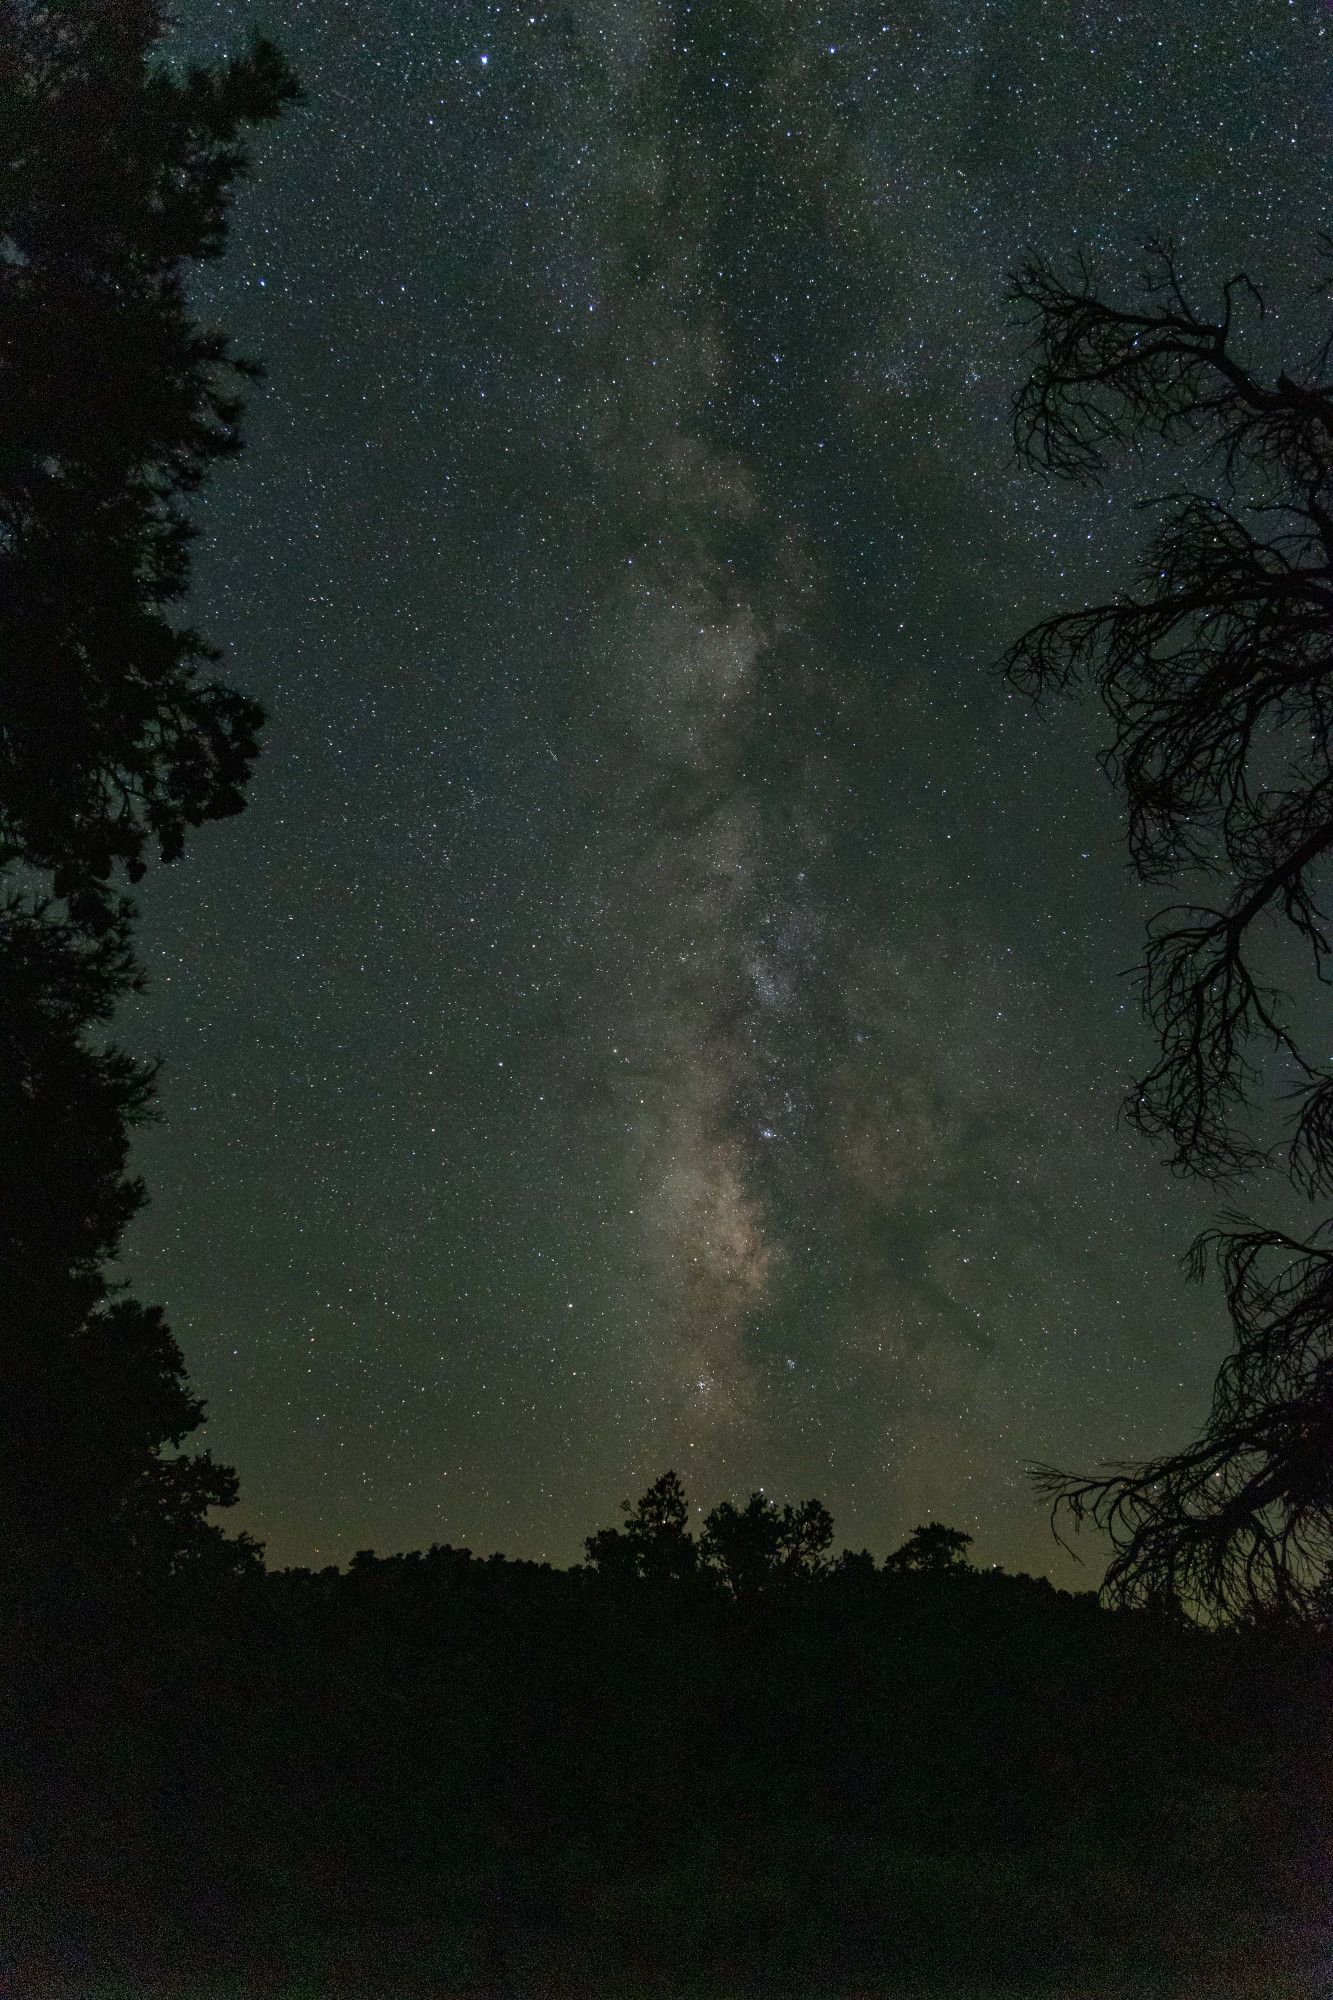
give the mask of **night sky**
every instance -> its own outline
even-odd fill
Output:
[[[242,1475],[236,1515],[282,1564],[447,1541],[560,1561],[669,1464],[705,1508],[724,1495],[822,1496],[843,1540],[884,1553],[927,1516],[973,1532],[979,1557],[1092,1583],[1058,1554],[1021,1467],[1145,1455],[1192,1434],[1228,1334],[1216,1295],[1184,1287],[1177,1259],[1211,1209],[1115,1117],[1149,1042],[1125,981],[1151,903],[1129,879],[1095,711],[1035,713],[996,678],[994,660],[1031,620],[1125,580],[1142,523],[1126,499],[1169,483],[1150,456],[1104,494],[1046,486],[1016,464],[1007,413],[1025,364],[1003,277],[1025,249],[1089,255],[1123,288],[1151,231],[1168,231],[1198,293],[1242,263],[1281,295],[1311,282],[1316,231],[1333,217],[1333,13],[1313,0],[898,0],[817,7],[790,0],[577,0],[566,8],[379,0],[264,8],[182,0],[181,48],[216,53],[257,17],[299,68],[309,102],[263,139],[226,259],[197,295],[269,369],[251,404],[248,450],[204,500],[192,614],[271,715],[248,809],[145,884],[143,946],[153,983],[124,1033],[162,1061],[162,1125],[137,1143],[153,1206],[130,1234],[124,1275],[166,1307],[210,1416],[208,1443]]]

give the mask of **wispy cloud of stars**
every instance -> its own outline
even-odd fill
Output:
[[[248,812],[145,898],[157,981],[138,1033],[167,1056],[164,1127],[143,1148],[155,1208],[138,1230],[136,1276],[167,1303],[255,1526],[281,1557],[453,1538],[568,1555],[608,1501],[687,1453],[702,1498],[758,1484],[826,1494],[847,1533],[882,1546],[924,1510],[991,1533],[996,1554],[1046,1559],[1017,1471],[1022,1459],[1150,1450],[1195,1418],[1225,1332],[1214,1309],[1177,1292],[1173,1261],[1198,1216],[1113,1121],[1142,1042],[1115,974],[1133,959],[1143,907],[1118,878],[1115,813],[1096,791],[1093,726],[1020,711],[986,671],[1014,630],[1116,573],[1136,534],[1119,495],[1079,502],[1024,480],[1011,459],[1006,411],[1023,355],[1002,303],[1003,271],[1027,245],[1092,253],[1123,284],[1149,227],[1173,230],[1200,279],[1248,261],[1279,287],[1301,285],[1331,187],[1326,10],[1274,0],[1197,11],[1101,0],[1057,17],[1044,5],[713,7],[583,0],[574,8],[381,4],[271,19],[306,76],[311,105],[269,143],[216,294],[220,313],[271,365],[246,461],[207,509],[200,624],[235,643],[234,676],[268,701],[271,749]],[[249,9],[194,0],[182,10],[195,48],[236,40]]]

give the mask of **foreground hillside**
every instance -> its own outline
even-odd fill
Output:
[[[589,1565],[570,1572],[451,1550],[180,1587],[153,1603],[59,1605],[9,1632],[5,1696],[12,1727],[2,1842],[12,1992],[288,1994],[822,1994],[1315,1995],[1330,1957],[1328,1647],[1316,1634],[1204,1634],[1169,1619],[1109,1613],[1031,1578],[970,1569],[961,1537],[929,1530],[888,1563],[827,1555],[826,1515],[728,1509],[699,1544],[648,1497],[623,1528],[591,1538]]]

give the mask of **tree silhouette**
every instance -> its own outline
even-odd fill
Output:
[[[626,1499],[621,1506],[627,1518],[623,1529],[606,1528],[585,1539],[588,1564],[603,1577],[679,1583],[694,1576],[698,1567],[698,1549],[688,1529],[688,1505],[680,1478],[670,1469],[651,1486],[634,1506]]]
[[[824,1569],[833,1533],[832,1518],[822,1503],[814,1498],[794,1508],[789,1502],[780,1509],[761,1492],[754,1492],[742,1508],[724,1500],[706,1517],[699,1554],[738,1601],[748,1601],[783,1585],[810,1578]]]
[[[1165,1142],[1174,1170],[1221,1182],[1278,1159],[1309,1196],[1333,1189],[1333,1073],[1295,1024],[1301,1018],[1260,967],[1286,925],[1319,986],[1329,983],[1329,938],[1318,896],[1333,838],[1333,332],[1306,368],[1263,376],[1244,359],[1244,315],[1263,316],[1264,296],[1243,272],[1222,286],[1221,310],[1210,319],[1191,302],[1167,246],[1155,244],[1141,302],[1122,309],[1101,299],[1086,268],[1071,283],[1038,258],[1017,273],[1011,294],[1035,316],[1036,363],[1015,404],[1016,441],[1031,464],[1063,479],[1095,481],[1109,452],[1149,436],[1184,457],[1197,486],[1167,495],[1134,593],[1041,622],[1012,645],[1004,665],[1013,683],[1035,695],[1092,686],[1116,725],[1105,766],[1127,802],[1131,859],[1143,882],[1189,883],[1190,899],[1165,906],[1150,923],[1140,984],[1159,1052],[1125,1107],[1138,1128]],[[1300,1605],[1333,1553],[1333,1365],[1324,1231],[1300,1242],[1274,1230],[1238,1227],[1195,1245],[1196,1273],[1217,1252],[1236,1336],[1200,1440],[1184,1452],[1087,1480],[1042,1467],[1037,1477],[1057,1508],[1108,1527],[1115,1547],[1106,1587],[1131,1603],[1172,1593],[1214,1613]],[[1274,1069],[1289,1081],[1296,1110],[1280,1143],[1265,1136],[1263,1112]]]
[[[260,38],[237,60],[176,75],[155,59],[169,17],[157,0],[0,0],[0,704],[0,1529],[12,1578],[85,1564],[161,1572],[195,1561],[246,1562],[253,1551],[208,1527],[206,1510],[236,1497],[232,1472],[175,1450],[203,1419],[161,1311],[117,1295],[104,1271],[144,1193],[125,1170],[130,1132],[150,1111],[153,1071],[105,1043],[105,1023],[138,980],[131,951],[131,908],[113,882],[117,869],[137,881],[152,854],[178,856],[188,827],[241,808],[261,714],[255,704],[205,673],[218,654],[171,614],[188,581],[188,501],[216,463],[239,449],[237,380],[257,371],[193,316],[184,291],[188,266],[221,254],[231,194],[246,165],[243,129],[274,117],[297,89],[280,55]]]
[[[884,1569],[888,1574],[921,1574],[934,1576],[958,1573],[968,1566],[967,1550],[973,1541],[970,1535],[937,1523],[916,1526],[903,1545],[885,1560]]]
[[[169,860],[180,853],[186,828],[240,809],[262,715],[256,704],[207,673],[220,655],[168,612],[185,590],[192,528],[183,507],[217,462],[239,449],[237,381],[258,371],[192,316],[184,291],[187,266],[221,254],[231,193],[246,164],[242,128],[274,117],[297,88],[277,50],[259,38],[242,58],[177,77],[151,59],[168,20],[157,0],[76,0],[71,6],[0,0],[0,469],[0,867],[19,861],[49,873],[78,921],[109,920],[115,910],[109,882],[117,865],[138,880],[153,849]]]
[[[117,1572],[163,1573],[199,1561],[247,1562],[252,1544],[223,1544],[206,1511],[235,1500],[236,1476],[206,1455],[179,1455],[175,1449],[203,1420],[203,1407],[185,1385],[182,1358],[159,1310],[116,1295],[105,1274],[127,1224],[144,1200],[142,1184],[125,1171],[131,1132],[150,1112],[152,1071],[102,1039],[100,1031],[118,999],[139,981],[130,959],[124,911],[94,937],[13,896],[0,909],[0,1214],[0,1280],[4,1333],[0,1349],[0,1544],[12,1584],[92,1563]]]
[[[827,1568],[834,1523],[826,1507],[817,1499],[780,1508],[761,1492],[752,1493],[742,1508],[724,1500],[707,1515],[698,1542],[688,1531],[689,1508],[681,1481],[675,1471],[667,1471],[633,1504],[624,1500],[625,1527],[601,1529],[585,1540],[588,1565],[605,1580],[676,1584],[710,1577],[738,1601],[749,1601],[784,1584],[817,1576]]]

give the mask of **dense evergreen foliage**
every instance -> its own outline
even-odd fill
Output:
[[[43,906],[13,895],[0,909],[0,1278],[5,1314],[0,1353],[0,1531],[6,1556],[5,1610],[46,1596],[150,1582],[182,1565],[247,1563],[255,1558],[249,1542],[226,1543],[206,1512],[235,1500],[236,1476],[204,1454],[176,1450],[202,1421],[203,1406],[186,1388],[181,1354],[159,1310],[122,1295],[107,1276],[124,1228],[143,1200],[142,1184],[125,1170],[130,1135],[151,1104],[152,1071],[98,1037],[115,1001],[135,982],[123,917],[91,938]]]
[[[260,716],[253,702],[204,673],[218,654],[170,612],[188,584],[188,497],[239,443],[236,376],[255,372],[193,314],[185,291],[189,268],[221,252],[232,191],[247,162],[241,133],[277,115],[296,87],[276,50],[260,40],[235,61],[175,76],[157,56],[169,18],[155,0],[0,0],[0,1520],[6,1585],[0,1615],[30,1612],[38,1599],[151,1580],[199,1563],[245,1566],[253,1547],[223,1542],[207,1513],[235,1499],[235,1474],[179,1447],[203,1419],[161,1309],[126,1297],[109,1272],[144,1189],[126,1170],[132,1129],[152,1113],[153,1071],[106,1042],[117,1005],[137,986],[132,907],[115,884],[117,871],[138,881],[152,855],[179,856],[187,828],[241,808]]]
[[[261,715],[253,701],[203,673],[221,656],[167,609],[185,593],[192,527],[184,508],[214,465],[239,449],[237,378],[257,372],[193,314],[185,289],[190,267],[221,254],[233,187],[245,167],[244,128],[274,117],[297,89],[276,49],[260,40],[240,59],[177,77],[155,56],[169,20],[158,0],[77,0],[73,5],[4,0],[0,10],[0,592],[0,861],[48,870],[76,916],[93,923],[106,912],[113,870],[140,878],[151,855],[178,856],[188,827],[241,809]]]

